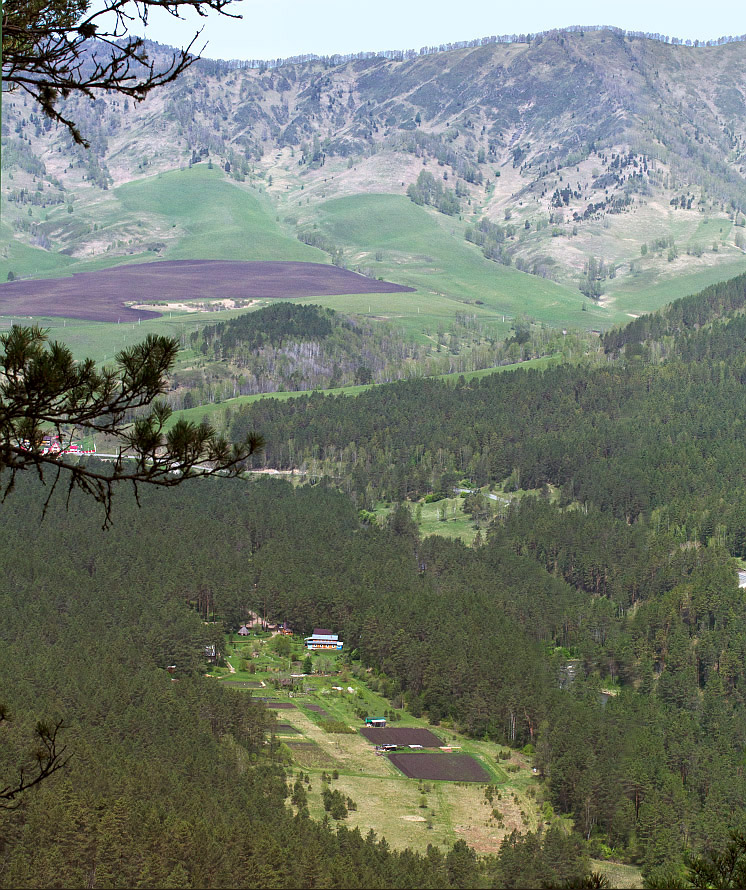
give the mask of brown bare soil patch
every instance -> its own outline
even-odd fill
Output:
[[[278,710],[292,709],[297,708],[295,704],[288,702],[265,701],[266,708]]]
[[[160,312],[132,308],[128,303],[165,302],[213,299],[225,300],[276,299],[351,294],[410,292],[412,288],[374,279],[330,265],[298,262],[253,262],[210,260],[179,260],[128,265],[93,272],[79,273],[67,278],[8,282],[0,285],[0,315],[69,317],[95,321],[129,321],[160,316]]]
[[[420,779],[486,783],[490,782],[490,777],[481,765],[468,754],[455,754],[422,752],[424,753],[393,753],[388,755],[390,762],[408,777]]]
[[[442,740],[429,730],[421,728],[363,727],[359,731],[369,741],[377,745],[387,745],[391,744],[402,745],[418,744],[428,748],[439,747],[443,744]]]
[[[305,704],[304,706],[306,709],[323,716],[329,716],[328,712],[324,709],[318,705],[314,704]]]

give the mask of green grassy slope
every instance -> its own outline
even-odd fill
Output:
[[[357,250],[361,263],[372,264],[377,275],[417,288],[419,294],[410,296],[404,306],[411,325],[418,326],[417,309],[426,316],[447,317],[464,310],[464,303],[469,304],[468,311],[486,319],[501,320],[503,315],[527,314],[552,324],[583,324],[586,320],[581,314],[582,296],[575,290],[486,260],[476,248],[463,240],[464,222],[416,205],[402,195],[370,194],[333,199],[322,204],[318,209],[319,226],[335,243]],[[382,261],[374,260],[380,250]]]
[[[742,259],[663,279],[651,274],[641,273],[637,278],[624,278],[616,288],[616,281],[608,287],[608,295],[611,299],[610,309],[613,316],[619,316],[618,323],[625,324],[629,319],[630,314],[638,315],[652,312],[679,298],[696,293],[711,285],[734,277],[746,271],[746,256]]]
[[[329,258],[320,251],[285,235],[273,219],[271,206],[257,196],[229,182],[218,168],[210,170],[203,164],[190,169],[170,172],[145,180],[125,184],[115,191],[123,210],[131,214],[156,214],[162,217],[165,226],[179,225],[180,234],[177,242],[166,250],[164,256],[169,259],[297,260],[312,262],[326,262]]]
[[[0,244],[4,245],[0,259],[0,282],[5,282],[10,271],[17,277],[42,277],[50,275],[63,275],[68,266],[75,261],[64,255],[29,246],[14,237],[11,227],[4,223],[0,223]]]

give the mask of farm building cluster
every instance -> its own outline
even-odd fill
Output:
[[[92,448],[83,448],[79,443],[71,441],[67,443],[61,442],[60,437],[56,435],[46,435],[38,444],[38,450],[43,455],[54,455],[63,454],[80,455],[85,454],[87,455],[96,453],[95,446]],[[19,443],[21,448],[28,451],[32,450],[32,446],[29,440],[25,439]]]

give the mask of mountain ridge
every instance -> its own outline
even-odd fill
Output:
[[[612,295],[620,286],[635,286],[640,275],[654,279],[744,259],[744,238],[738,227],[746,200],[746,47],[741,40],[697,48],[606,30],[555,31],[526,43],[486,43],[398,60],[379,56],[351,60],[337,66],[321,60],[256,70],[203,59],[178,81],[134,107],[112,95],[90,102],[74,101],[66,105],[92,143],[87,154],[15,96],[6,103],[4,158],[3,212],[18,241],[77,258],[108,253],[112,258],[147,249],[153,235],[129,231],[124,245],[122,225],[114,222],[105,238],[63,215],[70,198],[87,216],[87,228],[94,228],[93,208],[111,204],[116,186],[211,159],[238,185],[261,192],[290,230],[319,223],[316,211],[331,198],[364,193],[407,194],[424,169],[454,195],[454,236],[463,238],[466,226],[484,220],[502,227],[500,246],[487,257],[584,290],[591,256],[615,273],[594,287]],[[47,218],[29,223],[26,206],[41,181]],[[367,260],[349,245],[338,244],[344,262]],[[702,226],[711,219],[719,224],[714,238]]]

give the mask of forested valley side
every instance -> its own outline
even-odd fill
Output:
[[[244,395],[284,391],[301,391],[390,382],[396,380],[480,370],[546,356],[559,356],[599,350],[598,338],[586,333],[556,331],[544,325],[533,325],[523,319],[515,320],[513,336],[503,340],[493,328],[473,314],[461,311],[448,325],[442,323],[421,342],[390,323],[350,316],[319,306],[278,302],[227,321],[205,326],[189,335],[191,351],[170,378],[169,403],[176,409],[187,409]]]
[[[650,886],[684,882],[682,852],[718,851],[742,824],[746,735],[746,603],[735,572],[746,540],[743,422],[746,373],[743,278],[674,304],[660,316],[605,341],[609,364],[514,372],[471,382],[408,381],[377,388],[352,399],[315,395],[285,403],[269,400],[236,416],[234,428],[249,424],[267,434],[269,460],[280,464],[289,446],[319,463],[319,484],[300,486],[277,480],[189,479],[173,491],[142,491],[140,507],[124,493],[115,500],[114,529],[103,533],[99,508],[78,495],[53,497],[45,520],[39,521],[46,490],[33,479],[19,479],[0,510],[0,559],[4,567],[0,627],[3,698],[14,720],[3,723],[2,774],[10,781],[27,755],[36,719],[64,719],[69,764],[3,816],[0,880],[4,886],[312,886],[553,886],[586,873],[588,853],[637,862]],[[223,627],[203,622],[191,604],[208,595],[227,629],[234,631],[252,610],[306,633],[316,626],[334,627],[374,688],[412,714],[517,748],[532,744],[544,794],[544,833],[506,838],[499,858],[476,860],[462,842],[449,851],[395,852],[379,838],[311,821],[300,800],[288,802],[293,783],[272,736],[273,719],[259,702],[204,678],[204,646],[221,643]],[[452,486],[467,473],[474,484],[539,490],[504,509],[478,547],[420,534],[408,501]],[[393,505],[386,521],[374,521],[366,506],[383,497]]]
[[[96,506],[76,499],[69,514],[58,500],[40,526],[38,484],[23,480],[0,514],[4,583],[2,668],[7,704],[15,718],[3,749],[3,775],[11,775],[27,750],[35,718],[65,718],[69,765],[3,817],[2,872],[4,886],[92,885],[189,886],[309,886],[321,877],[332,886],[533,886],[538,879],[556,884],[586,871],[588,848],[641,862],[650,880],[679,867],[682,848],[716,849],[726,843],[746,790],[742,776],[745,610],[732,561],[718,540],[701,547],[642,519],[632,525],[592,509],[563,511],[542,499],[527,499],[496,526],[486,544],[474,549],[435,536],[421,541],[406,505],[398,507],[385,525],[362,523],[351,498],[324,484],[294,488],[287,482],[264,479],[251,483],[196,479],[171,492],[145,492],[140,510],[124,496],[117,501],[115,530],[104,533]],[[369,683],[412,713],[515,746],[536,745],[536,765],[547,782],[545,843],[553,843],[552,865],[539,872],[541,837],[507,838],[500,859],[476,861],[457,846],[448,854],[392,853],[383,840],[321,826],[285,801],[291,789],[267,739],[273,721],[261,704],[203,678],[203,646],[220,640],[219,628],[202,622],[190,604],[207,590],[229,629],[238,626],[251,608],[287,620],[301,633],[318,624],[339,628],[352,655],[374,671]],[[577,835],[558,833],[552,813],[572,815]],[[618,694],[607,698],[600,690],[611,683]]]

